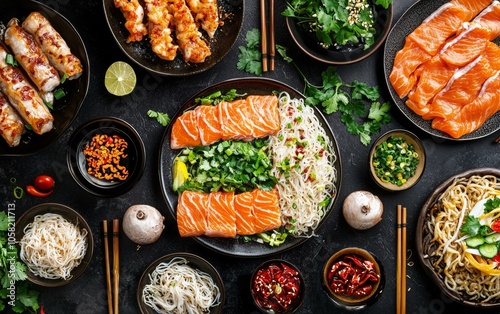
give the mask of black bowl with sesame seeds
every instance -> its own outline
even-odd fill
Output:
[[[258,308],[261,313],[276,313],[287,314],[296,313],[302,304],[305,296],[305,282],[303,276],[296,266],[289,262],[281,259],[272,259],[260,264],[253,272],[250,283],[250,289],[254,304]]]
[[[287,26],[292,39],[303,52],[310,57],[321,62],[334,65],[344,65],[358,62],[370,56],[382,46],[390,30],[393,19],[393,5],[391,4],[386,8],[381,5],[375,4],[376,0],[349,0],[347,7],[342,10],[338,8],[325,8],[318,14],[307,7],[298,7],[302,5],[311,5],[306,3],[294,5],[293,1],[283,13],[286,17]],[[344,21],[338,16],[343,16]]]

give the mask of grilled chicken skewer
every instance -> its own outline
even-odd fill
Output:
[[[42,93],[50,92],[61,83],[58,72],[50,63],[40,47],[36,42],[32,35],[26,32],[19,24],[19,20],[14,18],[9,21],[5,34],[5,43],[9,46],[13,53],[15,58],[24,69],[33,82]]]
[[[210,38],[214,38],[213,37],[219,25],[219,18],[217,4],[217,0],[187,0],[187,3],[190,9],[193,13],[194,19],[196,22],[200,23],[202,29],[205,30]]]
[[[24,124],[21,118],[13,108],[12,108],[7,99],[4,95],[0,93],[0,134],[5,140],[10,147],[14,147],[20,144],[21,137],[24,132]]]
[[[141,41],[146,34],[147,36],[147,29],[143,21],[144,17],[144,9],[139,2],[139,0],[114,0],[115,7],[120,9],[124,16],[126,21],[125,24],[126,29],[129,31],[129,35],[127,39],[127,43]]]
[[[53,66],[61,73],[66,75],[67,79],[71,80],[80,77],[83,71],[82,65],[79,59],[73,54],[65,41],[57,31],[52,26],[48,20],[41,14],[37,12],[32,12],[22,24],[23,28],[34,37],[51,64]]]
[[[53,127],[53,117],[40,96],[35,89],[24,76],[22,72],[16,67],[9,65],[5,62],[8,52],[4,46],[0,45],[0,89],[7,97],[10,103],[27,124],[29,124],[35,133],[42,134],[50,131]]]
[[[168,10],[168,0],[145,0],[148,19],[148,32],[152,49],[154,53],[164,60],[174,60],[177,54],[178,47],[173,41],[171,28],[173,23],[173,17]]]
[[[191,12],[186,4],[185,0],[172,0],[169,9],[174,18],[174,21],[176,29],[176,37],[180,48],[186,62],[199,63],[203,62],[211,53],[207,43],[203,40],[201,32],[199,32]]]

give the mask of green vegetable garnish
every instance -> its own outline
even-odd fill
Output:
[[[63,89],[59,88],[59,89],[54,90],[53,94],[55,99],[58,100],[62,98],[66,95],[65,91]]]
[[[260,37],[261,39],[260,31],[255,28],[248,31],[245,38],[246,46],[239,46],[240,53],[238,57],[237,69],[256,75],[262,75],[262,67],[260,47]]]
[[[18,65],[17,61],[12,54],[7,54],[5,60],[6,64],[7,64],[11,66],[16,66]]]
[[[148,117],[152,118],[156,118],[157,122],[161,124],[163,127],[167,126],[170,121],[170,116],[169,118],[168,114],[157,111],[149,110],[147,112]]]
[[[419,157],[412,144],[408,143],[403,137],[398,137],[390,136],[387,140],[378,145],[375,149],[372,162],[377,176],[384,182],[389,182],[398,186],[400,186],[407,182],[408,179],[414,176],[419,162]]]
[[[238,94],[236,90],[237,89],[232,89],[223,95],[221,91],[217,91],[207,96],[203,97],[196,98],[195,101],[196,104],[209,105],[211,104],[214,105],[218,104],[223,101],[231,101],[235,99],[237,97],[241,97],[247,95],[245,94]]]
[[[496,196],[497,197],[489,199],[485,202],[484,207],[484,213],[488,213],[495,209],[500,207],[500,198]]]

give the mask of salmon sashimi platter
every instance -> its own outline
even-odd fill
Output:
[[[500,47],[498,46],[500,33],[500,2],[488,0],[455,0],[427,1],[423,0],[418,2],[405,13],[388,36],[385,51],[385,75],[393,99],[406,116],[425,131],[437,136],[455,140],[463,140],[472,139],[488,135],[500,128]]]
[[[240,256],[263,256],[292,248],[314,235],[316,230],[328,216],[340,190],[341,171],[338,147],[332,132],[321,113],[316,108],[304,105],[304,97],[292,88],[270,79],[238,79],[223,82],[203,90],[186,102],[171,122],[163,137],[160,150],[160,178],[163,194],[172,214],[177,222],[178,231],[181,237],[192,237],[208,247],[226,254]]]

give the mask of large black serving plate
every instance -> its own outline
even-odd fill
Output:
[[[209,87],[199,92],[192,97],[183,105],[172,119],[173,121],[187,109],[192,108],[195,104],[195,99],[199,97],[206,96],[220,90],[223,94],[232,89],[236,89],[239,94],[247,94],[260,95],[269,94],[273,92],[288,92],[291,97],[298,98],[305,98],[302,94],[287,85],[271,79],[259,78],[244,78],[242,79],[234,79],[222,82]],[[305,242],[308,238],[303,237],[297,238],[289,236],[284,243],[279,246],[272,247],[266,244],[262,244],[254,242],[245,242],[241,239],[212,238],[204,236],[199,236],[194,239],[209,248],[226,255],[245,257],[259,257],[271,255],[293,248]],[[171,150],[170,143],[172,122],[165,131],[160,144],[159,155],[159,175],[162,193],[172,215],[176,220],[176,209],[178,201],[178,195],[171,189],[172,181],[172,167],[174,158],[179,154],[179,150]],[[337,143],[330,127],[321,112],[315,108],[316,114],[332,143],[333,150],[337,157],[334,166],[337,170],[337,179],[335,185],[337,196],[340,192],[341,180],[341,166],[340,155]],[[337,197],[334,197],[328,206],[318,228],[323,224],[330,214]]]
[[[79,58],[83,67],[83,73],[81,77],[75,80],[67,80],[61,87],[66,91],[66,96],[56,101],[52,113],[54,117],[54,129],[42,135],[38,135],[32,132],[28,132],[24,135],[20,144],[16,147],[9,147],[2,138],[0,141],[0,156],[20,156],[33,154],[49,146],[57,140],[65,131],[69,127],[76,117],[84,101],[87,94],[90,78],[90,67],[87,52],[83,41],[78,32],[66,18],[48,6],[35,1],[25,0],[2,0],[0,3],[0,20],[5,26],[11,18],[15,17],[23,21],[32,11],[37,11],[44,15],[51,23],[54,28],[58,31],[67,43],[71,50],[71,52]]]
[[[385,76],[388,88],[394,102],[401,112],[415,125],[429,134],[439,138],[458,141],[472,140],[484,137],[489,135],[500,129],[500,112],[498,112],[485,122],[480,128],[475,131],[456,139],[441,131],[431,128],[431,120],[424,120],[405,105],[406,98],[401,99],[395,91],[389,80],[389,76],[391,72],[396,54],[404,45],[405,38],[429,16],[442,5],[449,2],[448,0],[422,0],[417,2],[406,11],[396,23],[390,32],[386,40],[384,52],[384,66]],[[494,42],[500,43],[500,38]]]

